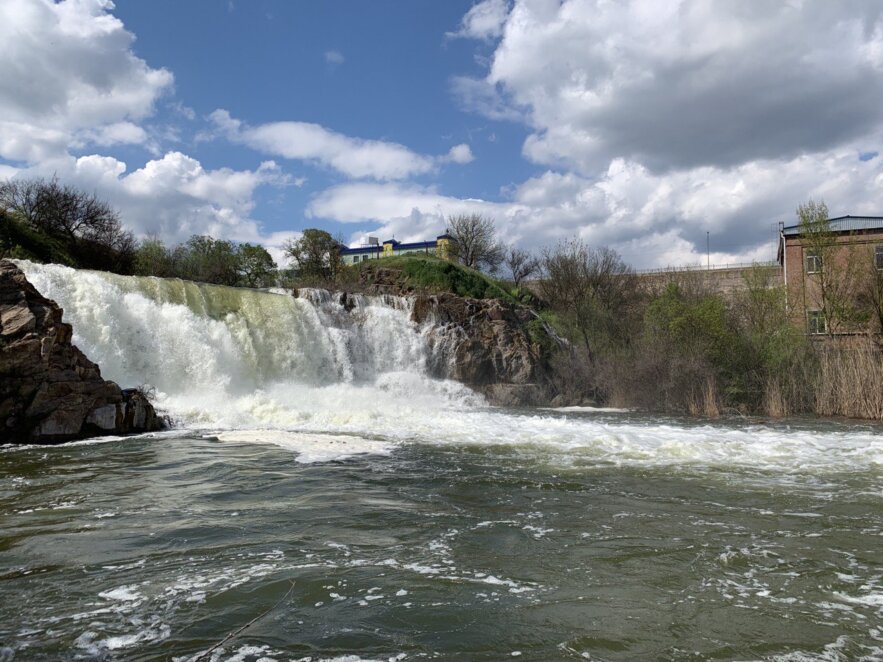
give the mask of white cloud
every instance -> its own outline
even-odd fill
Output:
[[[451,154],[440,157],[421,155],[398,143],[349,137],[313,123],[294,121],[281,121],[251,127],[230,115],[227,110],[219,109],[210,114],[210,119],[223,136],[234,142],[244,144],[260,152],[290,159],[306,161],[333,169],[346,176],[354,179],[369,178],[380,180],[398,180],[433,172],[438,164],[450,161],[461,163],[468,162],[455,160]],[[462,145],[455,148],[458,159],[466,156]]]
[[[478,39],[488,39],[501,36],[502,32],[509,10],[509,0],[482,0],[471,7],[462,20],[458,31],[446,35],[450,37],[462,37]]]
[[[149,161],[141,168],[129,172],[125,163],[111,156],[89,155],[78,157],[64,156],[27,169],[0,169],[0,176],[46,177],[57,176],[64,182],[88,191],[94,191],[118,210],[125,225],[139,236],[155,234],[170,243],[182,242],[194,234],[208,234],[219,238],[264,243],[270,248],[279,249],[284,238],[280,233],[264,233],[258,221],[252,218],[255,192],[261,186],[286,186],[291,182],[272,161],[264,162],[256,170],[205,169],[199,161],[179,152],[169,152],[160,158]]]
[[[146,135],[133,123],[151,114],[158,98],[171,89],[173,78],[168,70],[151,68],[130,51],[134,36],[125,30],[123,24],[109,13],[114,5],[108,0],[67,0],[57,3],[47,0],[5,0],[0,6],[0,115],[0,158],[33,162],[63,155],[70,145],[93,140],[96,144],[139,143],[146,141]]]
[[[657,171],[707,166],[731,166],[757,159],[790,159],[800,155],[824,151],[883,130],[883,5],[873,0],[861,0],[847,4],[816,0],[782,3],[734,3],[723,0],[684,0],[675,4],[646,0],[609,2],[602,0],[517,0],[500,31],[477,32],[472,36],[501,35],[485,80],[455,79],[451,86],[463,105],[498,119],[526,107],[533,132],[524,145],[524,155],[539,164],[576,169],[587,176],[602,172],[615,157],[635,160]],[[463,18],[466,24],[475,8]]]
[[[444,160],[459,164],[466,164],[471,162],[474,160],[474,156],[469,145],[464,143],[453,146],[448,153]]]
[[[343,54],[336,50],[329,50],[324,53],[325,60],[329,65],[336,66],[340,65],[345,62],[345,58]]]
[[[638,268],[697,263],[704,260],[706,231],[711,232],[712,259],[722,263],[772,258],[777,221],[793,221],[796,204],[810,197],[826,199],[833,214],[880,213],[876,205],[883,194],[883,164],[879,157],[863,163],[853,147],[848,147],[819,155],[798,157],[786,162],[764,160],[729,168],[706,167],[673,173],[655,173],[636,162],[616,158],[599,178],[586,178],[574,173],[546,172],[515,187],[506,202],[464,199],[443,195],[431,188],[410,185],[357,183],[343,185],[326,190],[312,201],[307,215],[353,223],[371,221],[381,224],[376,233],[410,239],[425,238],[443,229],[446,216],[475,212],[493,217],[504,240],[535,248],[577,235],[593,245],[610,245]]]
[[[149,139],[147,132],[141,127],[130,122],[119,122],[102,126],[96,129],[86,129],[77,133],[76,140],[73,144],[78,147],[87,144],[92,144],[100,146],[109,146],[121,144],[146,144]]]
[[[516,0],[499,27],[472,27],[477,5],[464,17],[458,35],[497,41],[484,78],[453,77],[450,90],[463,108],[497,120],[522,121],[530,131],[522,147],[526,159],[553,169],[509,189],[493,212],[505,234],[520,242],[545,244],[575,234],[594,244],[611,244],[638,267],[704,262],[705,232],[711,232],[712,259],[723,262],[772,257],[776,221],[793,221],[795,206],[809,197],[825,198],[833,214],[879,214],[883,180],[880,156],[861,162],[858,155],[880,152],[883,116],[883,4],[862,0],[847,4],[814,0],[780,3],[731,3],[724,0],[682,0],[674,4],[647,0]],[[439,200],[426,190],[421,201],[408,189],[400,208],[374,220],[390,227],[404,227],[415,218],[440,217],[439,208],[459,209],[456,199]],[[342,189],[314,201],[315,209],[357,213],[356,191]]]
[[[70,150],[138,144],[158,153],[158,145],[140,122],[151,115],[158,100],[172,88],[173,75],[164,69],[151,68],[130,50],[135,37],[110,12],[115,6],[108,0],[4,0],[0,5],[0,137],[0,158],[26,162],[21,168],[0,164],[0,177],[58,177],[63,182],[97,194],[119,210],[123,223],[138,235],[157,234],[170,243],[186,240],[191,234],[207,234],[232,240],[264,242],[281,255],[281,233],[265,234],[252,216],[257,188],[265,185],[286,186],[293,183],[272,160],[253,170],[205,169],[198,160],[177,151],[169,152],[132,171],[118,158],[97,153],[74,157]],[[187,119],[194,119],[194,111],[179,102],[169,104],[173,111]]]

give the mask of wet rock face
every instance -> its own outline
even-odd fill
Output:
[[[113,382],[102,379],[99,368],[71,343],[72,330],[70,325],[62,322],[62,310],[52,301],[40,295],[17,266],[9,261],[0,259],[0,443],[55,443],[103,434],[121,434],[161,429],[164,425],[142,393],[133,390],[123,391]]]
[[[542,404],[546,399],[546,358],[540,345],[533,341],[528,330],[528,325],[535,316],[527,309],[491,299],[469,299],[450,294],[442,294],[434,296],[417,295],[412,311],[412,319],[415,323],[432,325],[428,337],[433,350],[430,369],[434,376],[457,380],[484,393],[492,403],[510,406]]]
[[[551,397],[548,351],[531,337],[529,325],[537,318],[529,309],[493,299],[471,299],[448,293],[430,295],[408,286],[399,269],[378,266],[360,271],[359,289],[366,294],[377,295],[387,294],[414,297],[412,321],[421,325],[433,325],[427,334],[433,351],[429,367],[432,376],[457,380],[484,394],[491,403],[506,406],[529,406],[547,404]],[[549,339],[552,344],[560,343],[557,336]]]

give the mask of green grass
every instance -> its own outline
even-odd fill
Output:
[[[26,222],[15,215],[0,211],[0,257],[5,257],[30,260],[38,262],[63,264],[74,267],[75,261],[62,242],[33,228]]]
[[[465,297],[481,299],[496,298],[512,303],[519,303],[499,282],[480,272],[463,266],[459,264],[432,256],[415,254],[368,261],[358,265],[359,269],[385,268],[399,270],[404,275],[404,285],[433,292],[448,292]]]

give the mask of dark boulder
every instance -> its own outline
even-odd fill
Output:
[[[428,337],[432,351],[430,370],[434,376],[457,380],[481,392],[494,404],[513,406],[543,404],[549,397],[547,392],[549,353],[547,345],[534,336],[547,333],[544,324],[527,308],[493,299],[472,299],[444,293],[437,295],[418,295],[413,302],[412,319],[417,324],[430,326]]]
[[[72,327],[62,321],[62,310],[56,303],[42,296],[27,280],[23,272],[12,262],[0,259],[0,443],[55,443],[104,434],[123,434],[161,429],[164,424],[144,395],[136,390],[122,391],[118,385],[101,377],[99,368],[71,343]]]

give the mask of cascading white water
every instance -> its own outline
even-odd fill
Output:
[[[445,406],[452,402],[439,394],[456,394],[456,401],[478,400],[464,388],[425,377],[427,346],[424,335],[410,320],[410,302],[405,298],[350,296],[346,307],[335,297],[323,290],[305,290],[299,299],[283,292],[268,292],[195,283],[173,279],[121,276],[21,261],[19,265],[35,287],[64,308],[64,319],[74,327],[74,343],[102,368],[102,374],[125,387],[146,384],[157,390],[158,404],[185,425],[209,425],[213,427],[296,426],[312,418],[345,420],[356,411],[380,417],[384,408],[397,404],[397,394],[408,394],[411,404],[422,406]]]
[[[817,432],[764,427],[682,426],[659,421],[597,420],[548,414],[518,415],[486,408],[484,401],[461,384],[430,379],[426,373],[428,346],[425,331],[410,323],[410,302],[405,298],[353,296],[345,307],[338,298],[320,290],[305,291],[303,296],[199,284],[172,279],[127,277],[22,261],[18,263],[36,289],[64,308],[64,319],[74,327],[74,343],[101,367],[103,375],[125,387],[148,383],[157,390],[156,405],[185,428],[222,431],[221,438],[284,444],[314,459],[340,457],[359,452],[380,452],[402,442],[505,445],[558,462],[596,462],[636,465],[744,466],[774,471],[876,470],[883,464],[883,444],[877,431]]]

